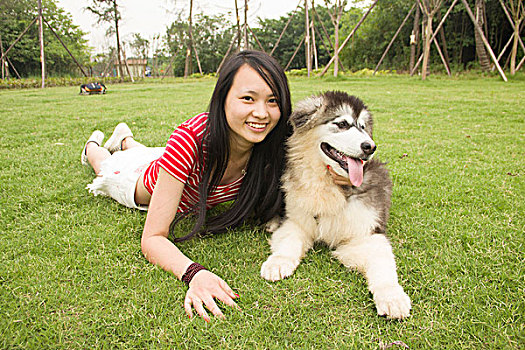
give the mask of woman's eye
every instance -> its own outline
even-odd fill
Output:
[[[271,98],[273,99],[269,99],[268,102],[272,104],[277,104],[278,102],[276,98]]]
[[[253,98],[250,96],[245,96],[240,99],[242,99],[246,101],[253,101]]]

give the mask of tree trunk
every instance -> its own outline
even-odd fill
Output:
[[[318,70],[318,65],[317,46],[316,42],[315,29],[314,20],[312,19],[311,23],[311,27],[312,45],[313,55],[314,60],[314,64],[315,70]]]
[[[0,62],[1,64],[2,80],[6,78],[5,67],[6,69],[5,62],[6,62],[3,57],[4,53],[2,40],[0,34],[0,53],[2,58]],[[8,74],[8,69],[7,72]]]
[[[117,51],[118,71],[119,73],[121,78],[123,78],[123,74],[121,56],[121,50],[119,34],[118,15],[117,4],[116,0],[113,0],[114,13],[115,27],[117,46]]]
[[[476,53],[478,57],[482,71],[490,71],[490,62],[481,36],[477,30],[475,30],[475,35]],[[484,0],[476,0],[475,7],[476,20],[481,29],[483,27],[484,17],[485,19],[484,12],[485,7],[484,4]]]
[[[464,44],[465,40],[466,24],[467,15],[462,15],[461,26],[461,30],[460,43],[460,47],[457,64],[463,64],[463,68],[465,69],[466,67],[462,60],[463,60]]]
[[[309,21],[308,0],[304,0],[305,12],[305,54],[306,62],[307,74],[309,78],[311,74],[311,48],[310,43],[311,45],[310,38]]]
[[[192,14],[193,0],[190,0],[189,17],[188,39],[188,44],[186,52],[185,68],[184,73],[184,78],[187,78],[190,74],[191,69],[192,71],[192,49],[193,45],[192,38]]]
[[[447,61],[447,66],[450,66],[450,58],[448,52],[447,43],[443,26],[442,26],[439,31],[443,48],[443,53],[446,63]],[[441,13],[440,11],[437,11],[437,19],[440,23],[442,19]]]
[[[414,17],[414,21],[413,28],[410,40],[411,49],[410,58],[409,70],[411,73],[413,69],[415,64],[416,49],[417,49],[419,41],[419,30],[420,14],[420,10],[419,6],[416,6],[416,12]]]
[[[514,34],[513,47],[512,45],[510,64],[510,72],[512,76],[516,73],[516,60],[518,47],[518,43],[520,36],[520,27],[521,21],[515,21]]]
[[[245,0],[244,17],[245,22],[244,27],[244,36],[245,46],[245,50],[249,50],[248,32],[248,25],[247,21],[248,13],[248,0]]]
[[[342,13],[342,9],[343,5],[339,2],[341,1],[336,1],[333,20],[334,24],[334,41],[335,47],[334,62],[334,77],[338,77],[339,59],[339,53],[338,55],[339,47],[339,31],[340,21]]]
[[[235,10],[236,16],[237,34],[237,51],[239,51],[241,47],[241,40],[242,42],[241,36],[240,21],[238,5],[238,1],[236,0],[235,0]]]
[[[334,66],[334,77],[338,77],[339,58],[338,54],[339,48],[339,22],[337,19],[335,23],[334,42],[335,50],[334,57],[335,55]]]
[[[41,72],[41,80],[42,78],[41,87],[44,88],[45,86],[45,62],[44,49],[43,28],[42,4],[41,0],[38,0],[38,12],[39,32],[40,50]]]
[[[432,34],[432,25],[433,19],[431,15],[427,15],[426,22],[426,24],[424,36],[425,36],[424,43],[423,59],[422,70],[422,80],[425,80],[426,78],[430,53],[431,40]]]

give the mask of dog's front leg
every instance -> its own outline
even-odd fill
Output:
[[[313,242],[313,238],[304,231],[301,227],[291,220],[288,219],[274,232],[270,241],[272,255],[263,264],[261,268],[261,276],[267,280],[272,281],[276,281],[287,277],[291,275],[299,264],[306,251],[312,247]]]
[[[373,295],[378,315],[385,315],[389,318],[401,319],[410,316],[411,303],[410,299],[398,282],[395,260],[390,244],[385,236],[381,234],[374,234],[363,239],[338,247],[334,254],[345,266],[356,269],[364,274],[368,282],[368,286]]]

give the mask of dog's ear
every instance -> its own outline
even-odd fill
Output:
[[[303,128],[308,127],[310,123],[313,119],[313,115],[317,113],[323,106],[323,98],[320,96],[312,96],[300,101],[296,104],[295,109],[290,118],[290,121],[294,129],[295,130]]]

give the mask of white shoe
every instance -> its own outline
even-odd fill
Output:
[[[81,154],[81,161],[82,165],[86,166],[90,166],[88,160],[86,151],[88,143],[93,142],[97,144],[99,146],[101,145],[104,138],[104,134],[99,130],[95,130],[91,135],[85,144]]]
[[[122,141],[127,137],[133,137],[133,134],[130,129],[126,123],[119,123],[115,128],[111,136],[106,142],[103,147],[107,149],[111,153],[122,150]]]

